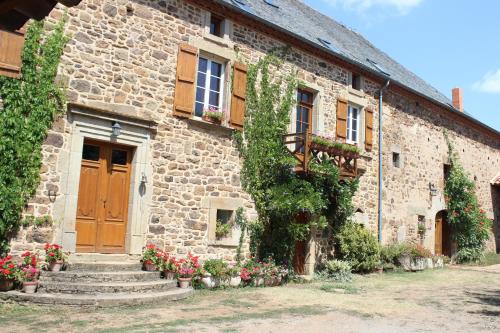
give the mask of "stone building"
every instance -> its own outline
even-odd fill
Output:
[[[231,132],[243,128],[246,67],[276,48],[290,47],[281,71],[297,74],[302,82],[298,107],[291,111],[290,133],[306,129],[315,134],[336,136],[338,140],[356,145],[362,150],[360,187],[355,199],[357,210],[355,218],[377,234],[383,243],[419,240],[432,251],[447,252],[445,204],[443,194],[445,174],[449,164],[446,131],[464,167],[475,180],[481,205],[498,229],[499,189],[492,180],[500,171],[500,133],[466,114],[461,105],[461,90],[456,90],[452,101],[376,48],[361,36],[297,0],[162,0],[83,0],[78,6],[69,9],[66,30],[71,39],[66,47],[59,70],[61,79],[67,86],[68,106],[66,114],[56,121],[46,140],[41,184],[25,213],[53,216],[54,228],[23,229],[13,243],[13,250],[35,248],[45,241],[57,241],[71,252],[84,252],[139,254],[146,243],[150,242],[179,255],[191,251],[204,257],[233,258],[239,237],[238,227],[220,240],[215,235],[216,223],[231,223],[236,209],[242,206],[250,219],[256,217],[251,198],[242,188],[239,175],[241,163]],[[383,93],[382,204],[380,225],[378,220],[379,98],[382,89]],[[305,252],[305,269],[308,273],[325,254],[321,235],[313,235]],[[203,110],[210,106],[227,110],[227,117],[220,126],[202,120]],[[57,6],[50,18],[58,20],[63,10]],[[420,223],[426,229],[421,241],[417,230]]]

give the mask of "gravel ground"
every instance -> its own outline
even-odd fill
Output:
[[[83,309],[68,307],[0,304],[0,319],[2,323],[2,331],[9,332],[216,332],[301,332],[500,332],[500,265],[486,267],[456,266],[441,270],[412,273],[375,274],[355,277],[353,283],[341,284],[325,281],[317,281],[305,284],[290,284],[284,287],[268,288],[243,288],[235,290],[204,291],[198,292],[191,298],[183,301],[145,306],[108,309]]]

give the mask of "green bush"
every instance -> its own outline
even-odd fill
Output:
[[[369,272],[374,270],[380,263],[380,248],[376,238],[372,234],[369,230],[365,229],[362,225],[355,223],[348,223],[342,227],[336,237],[340,258],[349,262],[355,272]]]
[[[204,262],[203,267],[205,271],[209,273],[214,277],[224,277],[228,270],[228,264],[221,259],[209,259]]]
[[[428,258],[432,257],[432,253],[427,249],[421,245],[417,244],[407,243],[401,243],[399,244],[392,244],[381,247],[380,256],[381,261],[383,265],[392,264],[396,266],[400,265],[398,258],[403,255],[409,255],[412,259],[423,258]]]
[[[348,282],[352,281],[352,268],[349,262],[340,260],[333,259],[325,263],[325,273],[326,277],[334,280],[338,282]]]

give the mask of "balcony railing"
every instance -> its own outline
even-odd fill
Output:
[[[302,133],[293,133],[284,135],[283,142],[287,148],[297,161],[296,172],[308,173],[310,171],[309,166],[312,161],[320,162],[325,161],[329,161],[339,168],[341,178],[354,178],[358,176],[358,161],[360,154],[353,149],[344,149],[352,146],[344,144],[330,145],[321,144],[314,139],[314,134],[304,132]]]

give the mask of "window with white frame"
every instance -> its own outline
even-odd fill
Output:
[[[224,65],[222,62],[211,59],[205,56],[200,56],[198,62],[195,110],[195,116],[202,117],[204,111],[213,108],[218,110],[222,109],[224,85]]]
[[[350,105],[348,107],[347,127],[347,131],[346,142],[355,144],[359,142],[360,130],[359,132],[360,126],[360,108],[356,106]]]

